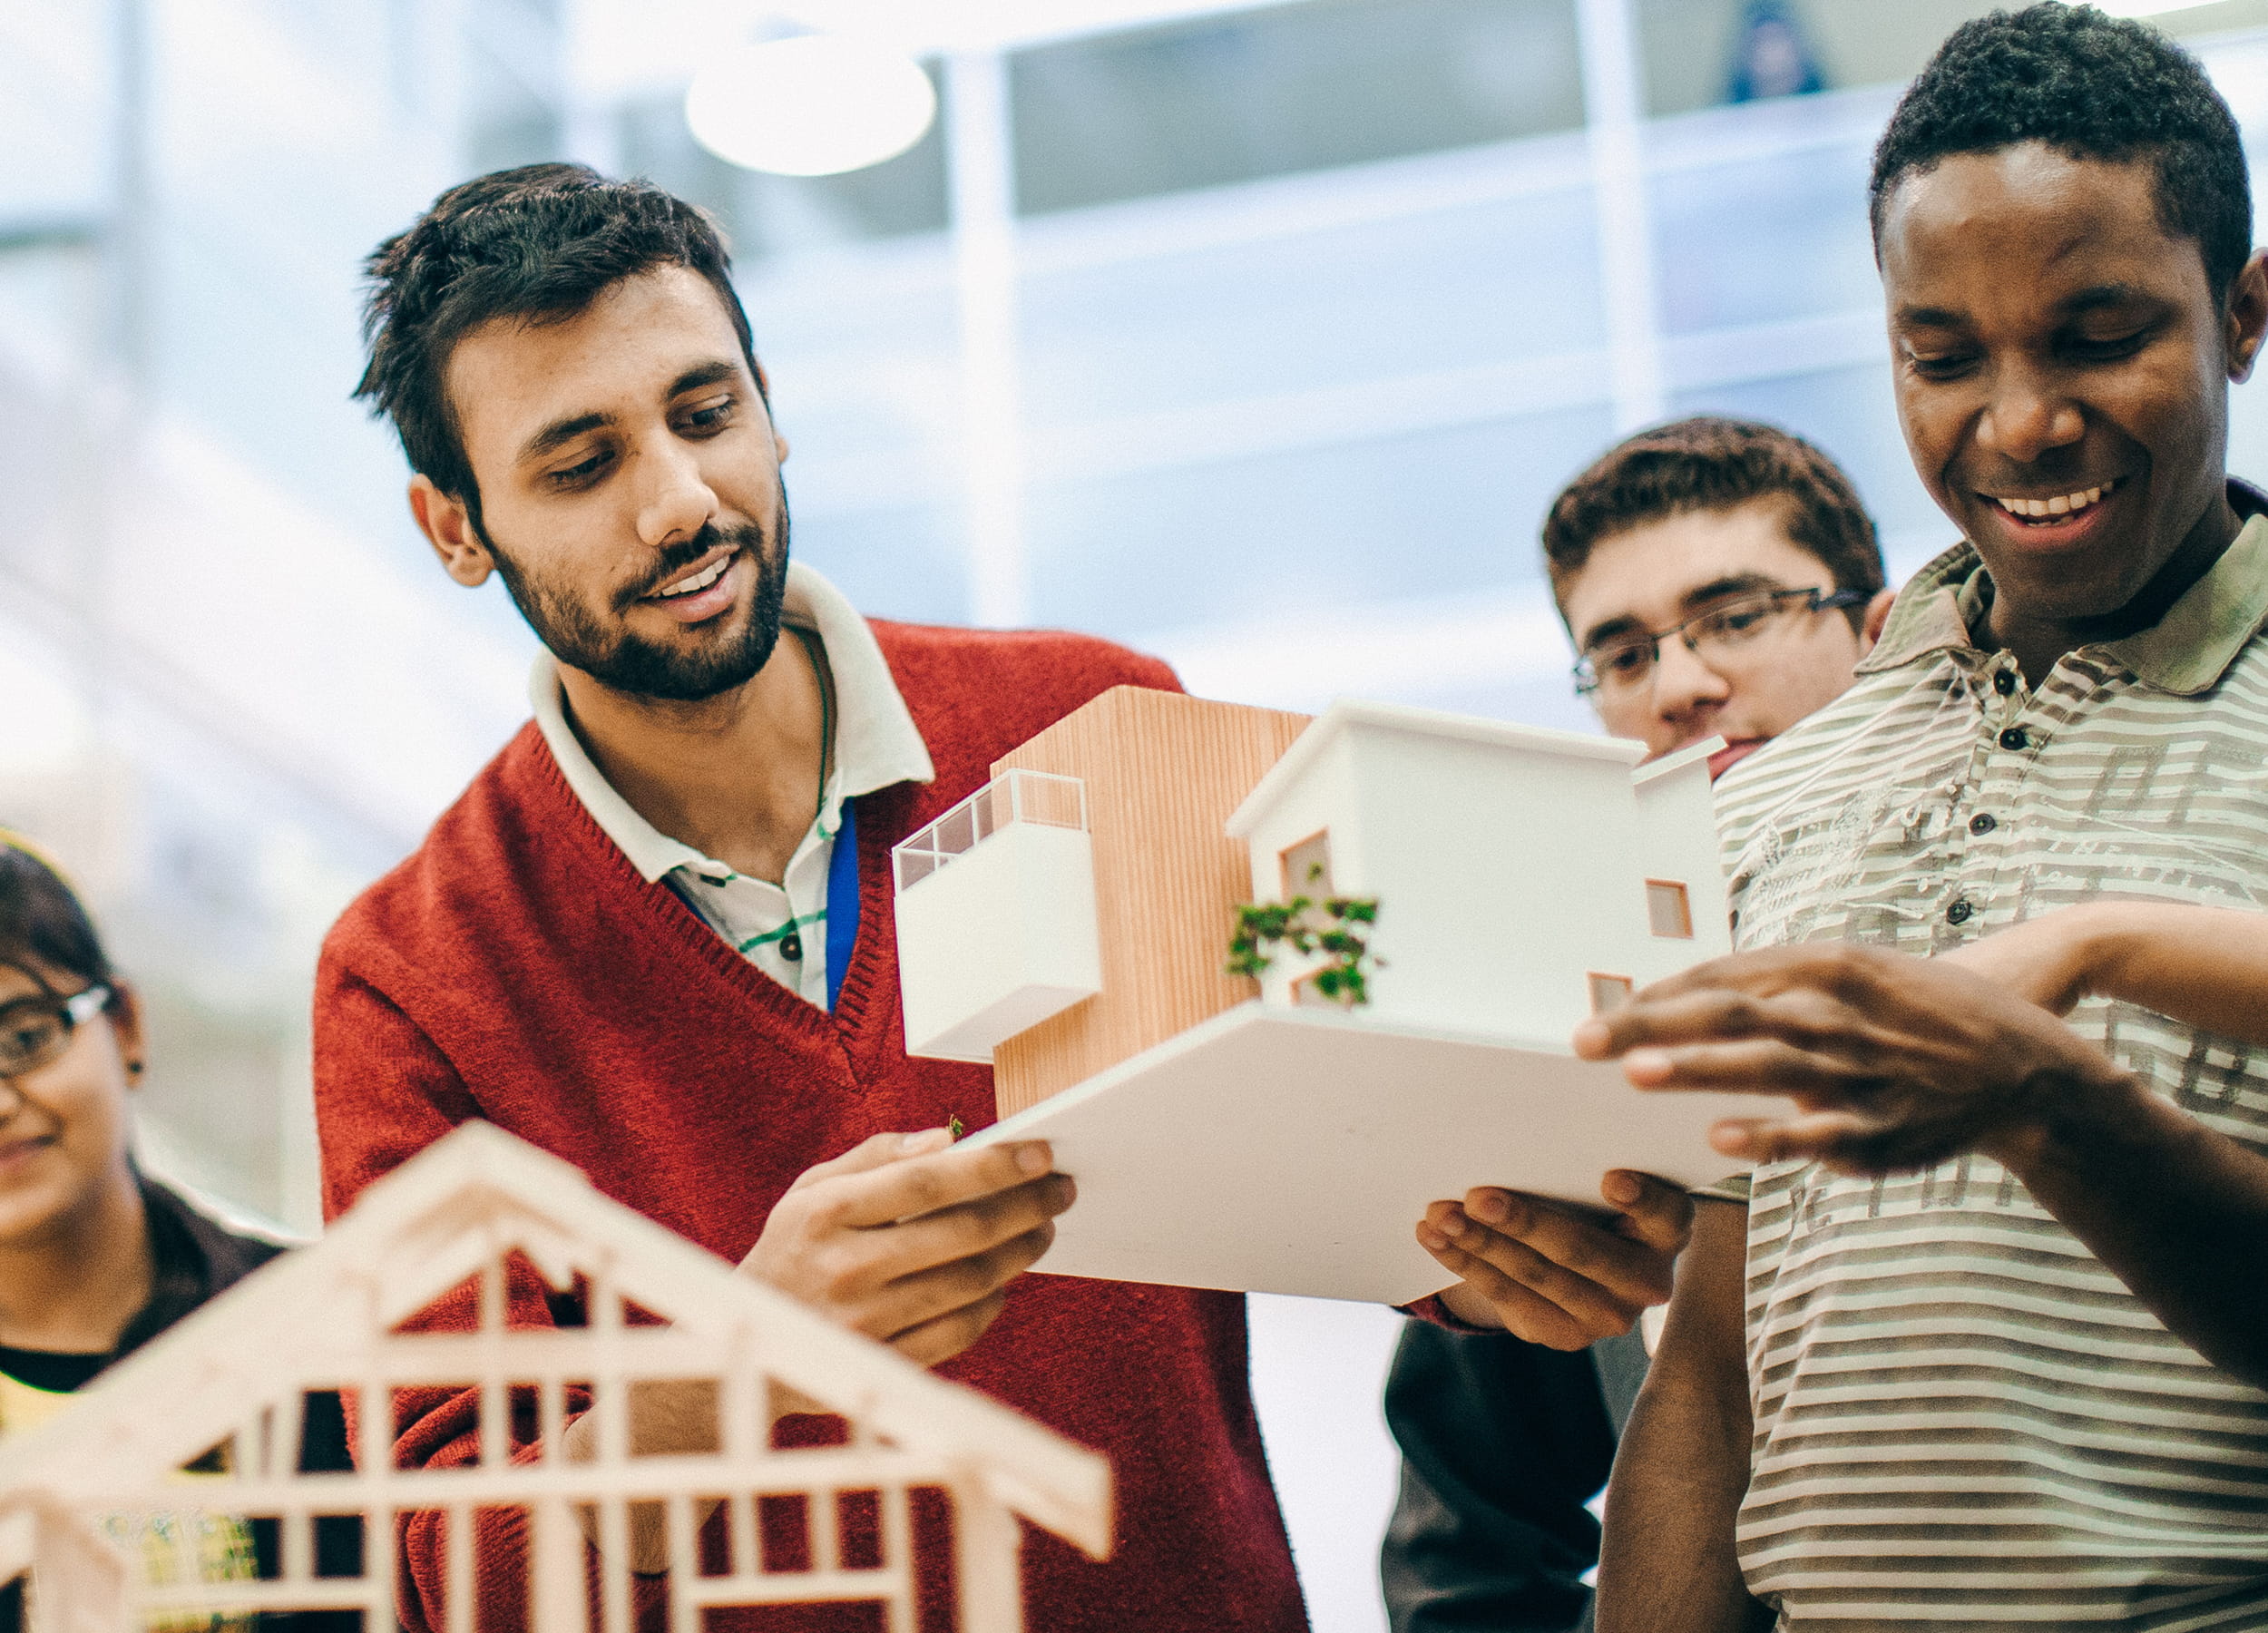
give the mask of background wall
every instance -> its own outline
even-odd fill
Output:
[[[399,453],[356,406],[358,260],[450,181],[498,164],[564,155],[650,176],[715,208],[728,226],[785,429],[798,550],[875,614],[1072,625],[1167,654],[1199,692],[1300,709],[1350,692],[1584,728],[1533,545],[1548,497],[1623,425],[1701,408],[1764,416],[1813,436],[1855,474],[1902,572],[1950,541],[1909,471],[1892,414],[1862,197],[1868,151],[1904,79],[1970,5],[1804,0],[1793,8],[1828,90],[1723,106],[1742,7],[1732,0],[1056,0],[988,45],[939,36],[930,48],[947,117],[908,155],[852,176],[802,181],[736,171],[693,146],[678,109],[686,77],[717,47],[892,0],[0,0],[0,820],[47,837],[81,873],[152,1007],[155,1064],[142,1122],[152,1161],[248,1210],[311,1229],[318,1217],[304,1059],[308,980],[319,935],[350,895],[394,861],[523,717],[528,637],[499,594],[460,592],[435,571],[403,512]],[[1378,1629],[1371,1560],[1393,1475],[1375,1391],[1398,1317],[1355,1307],[1256,1300],[1256,1375],[1319,1628]],[[2268,90],[2268,0],[2224,0],[2161,19],[2195,43],[2257,142]],[[967,170],[949,136],[1002,117],[1012,211],[973,257]],[[2238,396],[2235,468],[2268,472],[2268,425],[2250,392]],[[986,8],[933,0],[914,11],[941,29]]]

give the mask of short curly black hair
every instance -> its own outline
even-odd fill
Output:
[[[1875,152],[1870,186],[1871,212],[1878,254],[1885,206],[1899,182],[1950,157],[2038,141],[2075,158],[2112,162],[2148,160],[2155,168],[2159,221],[2168,235],[2195,241],[2215,300],[2223,300],[2252,252],[2252,222],[2247,167],[2236,121],[2196,59],[2146,24],[2108,16],[2092,6],[2046,3],[1973,20],[1954,30],[1902,96]]]
[[[367,260],[367,368],[354,394],[393,422],[411,467],[449,495],[465,500],[479,525],[479,496],[445,386],[445,368],[454,346],[473,330],[493,320],[557,321],[576,316],[614,283],[662,266],[684,266],[709,282],[725,308],[752,372],[756,367],[750,327],[730,278],[729,249],[708,213],[645,181],[612,181],[581,164],[547,162],[492,172],[448,189],[412,227],[381,243]]]

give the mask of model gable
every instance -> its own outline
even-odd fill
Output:
[[[907,1502],[915,1487],[947,1491],[962,1533],[964,1627],[1015,1627],[1017,1514],[1101,1557],[1110,1550],[1110,1470],[1100,1458],[826,1320],[592,1189],[577,1170],[484,1124],[467,1125],[381,1181],[320,1241],[254,1275],[112,1370],[57,1419],[0,1447],[0,1543],[34,1555],[34,1633],[123,1633],[154,1616],[330,1608],[361,1609],[367,1628],[394,1625],[396,1513],[442,1532],[463,1573],[452,1579],[445,1633],[472,1633],[474,1558],[486,1595],[497,1576],[536,1584],[529,1611],[540,1633],[583,1630],[586,1537],[577,1509],[594,1513],[600,1608],[630,1605],[631,1508],[659,1504],[671,1600],[687,1608],[871,1599],[910,1617],[914,1600]],[[273,1569],[203,1582],[98,1569],[105,1516],[206,1514],[274,1530]],[[656,1454],[631,1442],[631,1400],[643,1389],[693,1384],[715,1403],[709,1444]],[[475,1433],[467,1460],[396,1470],[386,1428],[399,1405],[439,1393]],[[353,1472],[300,1472],[297,1439],[305,1392],[338,1390],[358,1434]],[[317,1568],[318,1526],[341,1515],[368,1518],[359,1569],[341,1577]],[[794,1448],[776,1442],[775,1421],[786,1411],[834,1413],[848,1426],[841,1445]],[[580,1294],[585,1325],[515,1325],[509,1313],[544,1287]],[[439,1301],[472,1314],[464,1330],[420,1331],[415,1318]],[[777,1499],[798,1499],[803,1521],[783,1551]],[[584,1451],[570,1455],[566,1425],[582,1417],[591,1424]],[[185,1485],[180,1471],[202,1457],[219,1469]]]

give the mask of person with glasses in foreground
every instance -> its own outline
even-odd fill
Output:
[[[1699,416],[1646,431],[1610,450],[1569,485],[1549,512],[1542,542],[1556,599],[1579,654],[1573,679],[1609,734],[1644,741],[1651,759],[1716,735],[1727,740],[1712,765],[1719,772],[1846,689],[1891,605],[1873,524],[1846,476],[1815,447],[1772,425]],[[1646,1350],[1635,1331],[1581,1327],[1563,1318],[1539,1341],[1410,1323],[1386,1384],[1386,1416],[1405,1457],[1399,1497],[1382,1553],[1382,1581],[1394,1633],[1559,1633],[1588,1624],[1590,1594],[1581,1577],[1598,1560],[1599,1526],[1585,1504],[1605,1483],[1620,1425],[1645,1374]],[[1455,1221],[1461,1235],[1436,1239],[1454,1269],[1517,1251],[1495,1232],[1541,1205],[1483,1190],[1428,1217],[1434,1230]]]
[[[89,916],[58,868],[22,837],[0,829],[0,1438],[25,1431],[50,1418],[103,1371],[284,1250],[282,1243],[230,1228],[140,1172],[132,1155],[132,1095],[144,1075],[146,1051],[134,990],[113,973]],[[211,1580],[262,1575],[263,1555],[276,1546],[271,1525],[214,1519],[191,1521],[199,1569]],[[337,1395],[309,1396],[301,1440],[304,1471],[350,1467]],[[316,1541],[320,1559],[359,1555],[359,1521],[319,1521]],[[317,1612],[261,1618],[265,1625],[298,1633],[338,1633],[353,1613]],[[22,1579],[0,1586],[0,1633],[13,1633],[24,1624]],[[170,1555],[174,1545],[152,1537],[145,1546]]]

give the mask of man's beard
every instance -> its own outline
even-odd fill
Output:
[[[485,541],[510,595],[538,638],[560,663],[584,672],[621,694],[675,701],[701,701],[742,686],[762,670],[777,646],[781,626],[788,550],[788,517],[783,493],[775,549],[755,523],[726,531],[706,524],[699,534],[665,549],[648,581],[634,592],[617,596],[613,627],[604,626],[582,599],[527,576],[493,541]],[[632,633],[619,620],[631,606],[721,546],[734,546],[753,563],[759,577],[747,621],[738,633],[695,651],[677,651]]]

